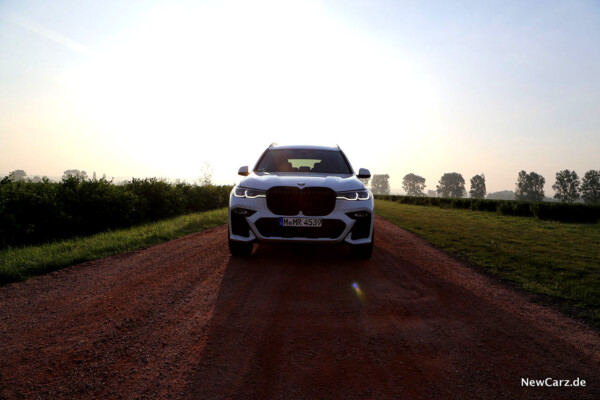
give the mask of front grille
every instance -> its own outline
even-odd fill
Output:
[[[262,236],[267,237],[298,238],[323,238],[334,239],[339,237],[343,232],[346,226],[343,221],[335,219],[323,219],[321,227],[284,227],[279,225],[279,218],[261,218],[255,223],[256,227]]]
[[[310,187],[301,190],[302,197],[301,206],[301,210],[305,216],[324,216],[329,214],[334,210],[336,202],[336,193],[332,190],[328,188],[318,187]]]
[[[288,216],[297,215],[300,210],[300,189],[295,187],[273,187],[267,191],[266,199],[267,201],[267,206],[272,213],[279,215],[284,215]]]
[[[279,215],[293,216],[297,215],[301,212],[307,216],[324,216],[329,214],[334,210],[336,201],[336,193],[332,189],[321,187],[312,187],[301,189],[294,187],[279,186],[271,188],[267,192],[267,206],[272,213]]]

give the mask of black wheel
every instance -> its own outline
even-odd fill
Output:
[[[374,243],[374,233],[373,231],[372,239],[370,243],[366,244],[356,245],[352,245],[350,248],[352,258],[364,260],[370,259],[372,255]]]
[[[246,257],[251,255],[253,248],[253,242],[247,242],[235,241],[228,238],[229,250],[231,255],[237,257]]]

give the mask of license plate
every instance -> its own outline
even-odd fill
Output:
[[[286,227],[322,227],[322,219],[318,218],[313,218],[295,217],[291,218],[283,217],[279,217],[279,225]]]

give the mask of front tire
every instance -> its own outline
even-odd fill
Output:
[[[235,257],[246,257],[251,255],[253,248],[253,242],[249,242],[233,241],[229,237],[228,242],[230,254]]]

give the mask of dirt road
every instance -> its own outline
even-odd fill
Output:
[[[551,399],[600,399],[600,339],[597,333],[554,311],[535,304],[523,294],[512,291],[426,244],[421,240],[378,217],[376,247],[371,261],[353,261],[344,247],[321,247],[260,245],[250,259],[232,259],[228,253],[224,226],[135,252],[86,263],[17,284],[0,287],[0,398],[39,398],[328,399]],[[586,387],[526,387],[521,380],[571,380],[585,379]]]

